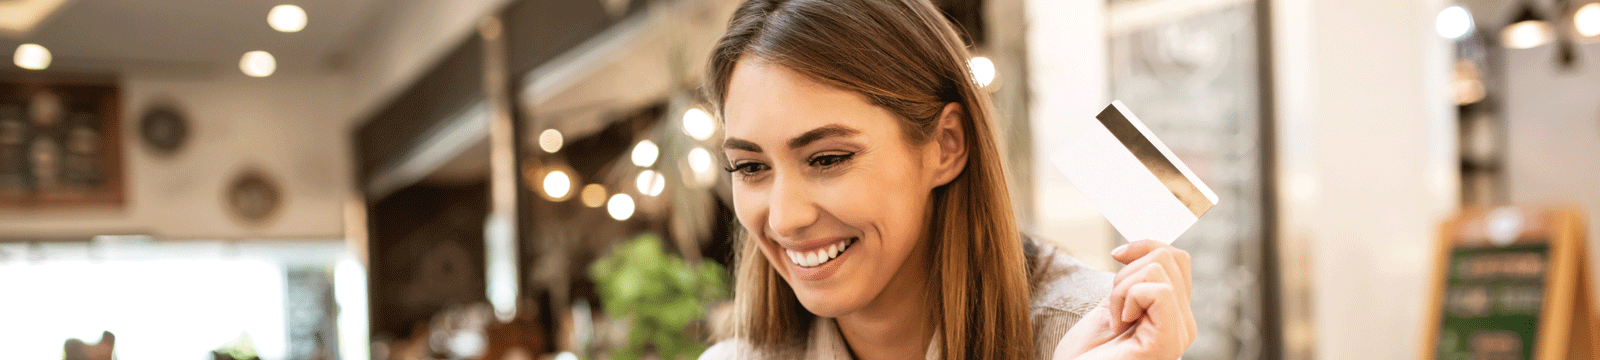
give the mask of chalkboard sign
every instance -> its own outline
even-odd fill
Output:
[[[1422,359],[1465,360],[1591,359],[1595,353],[1599,322],[1591,305],[1586,243],[1579,214],[1572,210],[1504,207],[1495,209],[1470,209],[1442,225],[1432,302]]]

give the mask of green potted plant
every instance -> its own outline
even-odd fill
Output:
[[[690,264],[680,256],[664,252],[660,238],[649,233],[612,247],[611,253],[592,264],[589,273],[596,286],[603,311],[610,316],[632,324],[626,346],[612,354],[611,359],[624,360],[638,359],[650,351],[663,359],[672,360],[695,356],[704,351],[704,344],[693,337],[689,330],[690,324],[705,317],[709,304],[727,297],[729,285],[724,267],[712,261],[702,261],[698,264]]]

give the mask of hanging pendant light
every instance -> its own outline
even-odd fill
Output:
[[[1512,49],[1528,49],[1551,43],[1555,35],[1552,26],[1538,14],[1532,3],[1523,0],[1517,16],[1512,23],[1501,30],[1501,43],[1506,47]]]
[[[1572,40],[1564,39],[1558,42],[1557,49],[1556,59],[1560,69],[1570,72],[1578,70],[1580,63],[1577,45]]]

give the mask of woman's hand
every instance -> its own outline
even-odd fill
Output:
[[[1127,265],[1116,275],[1110,295],[1072,327],[1059,342],[1054,354],[1055,360],[1120,359],[1146,359],[1163,360],[1178,359],[1196,338],[1197,327],[1190,305],[1191,272],[1189,254],[1168,244],[1143,239],[1120,247],[1111,253],[1116,260]]]

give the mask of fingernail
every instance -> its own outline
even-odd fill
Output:
[[[1111,255],[1116,256],[1120,256],[1127,250],[1128,246],[1127,243],[1116,248],[1111,251]]]

